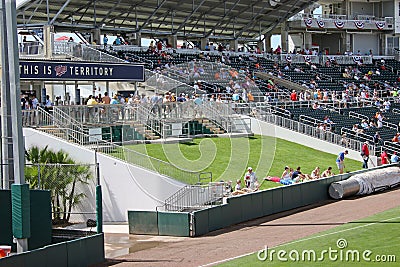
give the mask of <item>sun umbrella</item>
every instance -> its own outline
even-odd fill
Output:
[[[55,41],[68,41],[69,39],[69,37],[67,36],[62,36],[57,38],[56,37]]]

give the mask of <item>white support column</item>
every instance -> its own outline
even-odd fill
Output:
[[[201,48],[199,49],[204,50],[205,50],[205,48],[207,44],[209,41],[209,39],[207,38],[201,38]]]
[[[238,50],[238,41],[236,38],[235,40],[231,40],[230,43],[231,50],[232,48],[236,53]]]
[[[312,34],[307,32],[305,32],[304,35],[304,49],[311,49],[312,45]]]
[[[288,36],[289,36],[287,27],[287,23],[285,21],[281,26],[281,47],[284,52],[287,52],[289,47],[288,46],[289,41],[288,40]]]
[[[168,36],[168,40],[169,46],[170,44],[172,48],[176,49],[177,47],[177,35],[170,35],[172,36]]]
[[[264,37],[265,51],[268,52],[269,52],[272,47],[271,44],[271,40],[272,34],[268,33],[269,34],[265,34]]]
[[[54,30],[53,26],[49,25],[45,25],[44,27],[43,25],[43,30],[44,48],[44,57],[47,58],[51,58],[52,56],[53,51],[54,35]]]
[[[91,31],[91,42],[93,43],[97,43],[95,44],[99,45],[101,41],[101,33],[100,28],[96,28]]]

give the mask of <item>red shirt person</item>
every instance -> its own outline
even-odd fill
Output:
[[[381,163],[382,165],[390,163],[389,162],[389,160],[388,155],[384,149],[380,156],[381,158]]]
[[[370,152],[369,151],[369,142],[367,141],[363,143],[361,151],[361,155],[363,159],[363,165],[362,167],[366,169],[368,169],[368,164]]]
[[[297,94],[295,90],[294,89],[290,96],[290,99],[293,101],[297,101]]]

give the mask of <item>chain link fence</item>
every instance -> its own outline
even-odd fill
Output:
[[[30,189],[49,190],[51,193],[52,219],[53,225],[60,225],[60,226],[78,223],[82,223],[86,222],[90,219],[96,222],[96,186],[99,182],[98,169],[96,164],[27,164],[25,167],[25,176],[26,182],[30,184]]]

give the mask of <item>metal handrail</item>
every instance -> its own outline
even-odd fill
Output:
[[[214,183],[210,183],[206,185],[188,185],[180,189],[175,193],[169,197],[164,201],[164,209],[167,211],[182,211],[186,209],[203,208],[209,206],[215,205],[217,201],[221,201],[222,198],[227,195],[225,182],[218,182]]]
[[[342,136],[333,132],[327,131],[322,131],[314,126],[309,125],[287,118],[282,117],[275,114],[266,114],[258,117],[260,119],[278,126],[289,129],[296,132],[303,134],[338,145],[343,146],[356,151],[361,151],[361,149],[363,142],[353,139],[349,139],[347,144],[342,144]],[[371,149],[371,153],[374,153],[376,147],[372,146]]]

